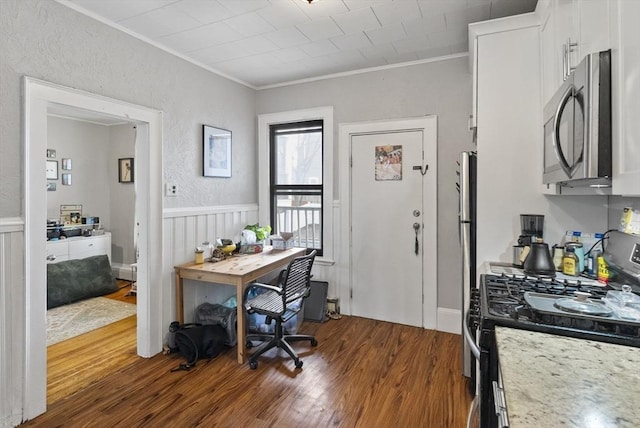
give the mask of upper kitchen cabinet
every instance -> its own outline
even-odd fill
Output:
[[[491,45],[488,41],[492,39],[492,35],[501,35],[507,38],[516,35],[518,30],[535,27],[537,32],[538,22],[535,13],[528,13],[504,18],[470,24],[468,33],[469,41],[469,65],[472,75],[472,112],[470,120],[471,127],[477,129],[479,121],[479,102],[478,98],[479,88],[479,81],[478,77],[481,72],[478,68],[479,40],[485,40],[484,47]],[[490,52],[486,48],[483,53],[482,60],[483,68],[482,72],[491,74],[491,68],[500,69],[505,69],[505,67],[518,66],[517,56],[521,54],[527,55],[534,54],[538,57],[538,48],[533,53],[523,45],[514,47],[514,52],[508,52],[502,51]],[[514,82],[521,82],[529,76],[539,82],[538,68],[532,69],[524,69],[518,67],[518,73],[513,76]],[[528,74],[522,77],[521,73]],[[515,30],[516,33],[509,33]]]
[[[587,54],[609,49],[610,45],[610,2],[601,0],[540,0],[536,11],[540,16],[541,29],[543,92],[543,103],[547,103],[573,69]]]
[[[640,19],[640,1],[634,0],[618,0],[610,2],[611,12],[612,90],[613,184],[612,193],[616,195],[635,196],[640,196],[640,38],[640,27],[637,23]]]

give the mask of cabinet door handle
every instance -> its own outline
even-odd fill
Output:
[[[46,258],[47,261],[55,261],[56,259],[57,258],[53,255],[48,255]]]
[[[563,81],[565,81],[566,80],[568,76],[567,71],[568,53],[568,49],[566,44],[563,44],[563,56],[562,54],[563,60],[562,70],[563,76]]]

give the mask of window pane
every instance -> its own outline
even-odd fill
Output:
[[[301,247],[321,249],[322,225],[321,196],[317,194],[315,195],[279,195],[276,197],[277,205],[276,214],[277,218],[276,223],[276,232],[292,232],[294,235],[294,245]]]
[[[310,184],[322,184],[322,131],[311,132],[277,135],[275,147],[277,159],[277,165],[276,184],[281,185]]]

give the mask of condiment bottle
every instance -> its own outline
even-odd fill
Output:
[[[597,277],[598,281],[606,284],[609,280],[609,273],[608,266],[603,256],[599,255],[597,261],[598,259],[598,273]]]
[[[592,249],[590,253],[589,257],[587,261],[587,272],[591,275],[595,277],[597,277],[598,267],[598,258],[601,254],[599,250]]]
[[[195,252],[195,260],[194,260],[196,264],[203,264],[204,262],[204,253],[201,249],[197,249]]]
[[[571,276],[578,276],[579,274],[578,267],[579,269],[579,262],[578,258],[575,253],[575,248],[567,245],[563,258],[563,274]]]
[[[585,270],[585,266],[584,249],[582,243],[578,242],[570,242],[565,244],[566,248],[572,247],[576,256],[578,259],[578,265],[577,269],[578,275]]]
[[[564,247],[560,246],[554,245],[553,250],[553,261],[555,268],[556,266],[556,271],[560,271],[560,273],[563,269],[563,265]]]

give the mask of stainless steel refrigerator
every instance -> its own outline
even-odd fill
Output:
[[[459,230],[462,256],[462,306],[461,310],[462,318],[462,347],[463,375],[472,379],[469,386],[475,386],[475,380],[476,360],[472,351],[472,346],[469,342],[476,342],[474,329],[468,329],[468,318],[470,310],[471,295],[478,292],[476,281],[476,186],[477,153],[468,151],[461,153],[459,163],[459,181],[458,185],[459,197]]]

